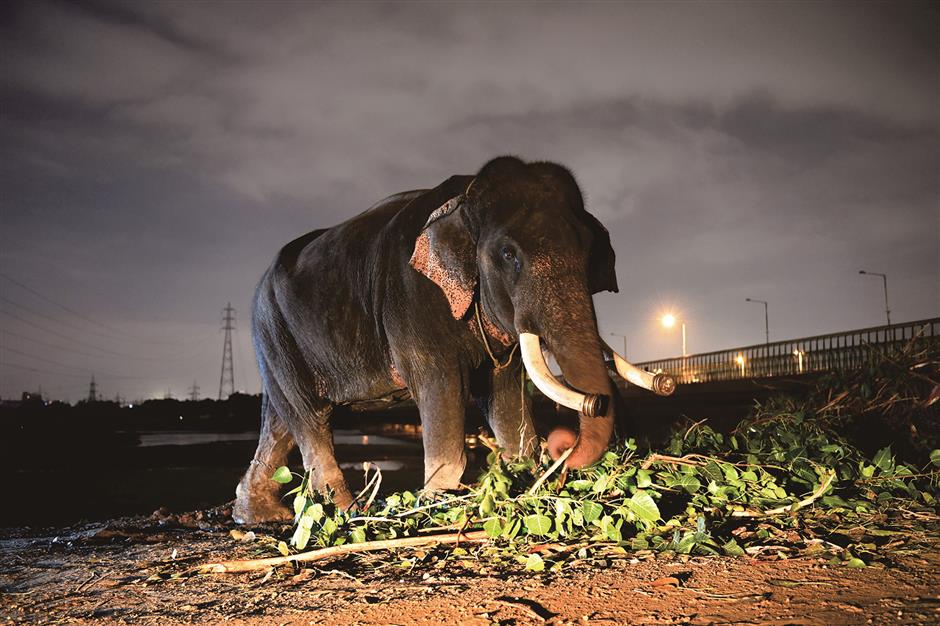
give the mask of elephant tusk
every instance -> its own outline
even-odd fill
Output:
[[[550,399],[566,407],[574,410],[588,417],[596,417],[606,412],[607,397],[602,395],[581,393],[559,382],[551,373],[545,361],[541,348],[539,336],[531,333],[519,333],[519,340],[520,351],[526,371],[538,389]]]
[[[613,356],[614,363],[617,373],[628,382],[653,392],[661,396],[668,396],[673,394],[676,388],[675,378],[670,375],[663,373],[654,374],[638,368],[630,363],[605,343],[606,351]]]

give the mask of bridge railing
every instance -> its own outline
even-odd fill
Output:
[[[870,346],[885,350],[898,349],[915,337],[940,341],[940,317],[925,320],[763,344],[674,358],[638,363],[637,367],[652,372],[664,372],[674,375],[680,384],[702,382],[798,375],[816,372],[856,369],[865,366],[869,361]]]

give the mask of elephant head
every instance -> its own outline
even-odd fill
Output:
[[[525,364],[534,382],[553,399],[580,411],[580,433],[558,428],[549,437],[549,450],[555,458],[573,447],[566,464],[576,469],[593,463],[605,452],[613,431],[615,403],[608,401],[613,390],[603,356],[605,346],[599,336],[592,295],[603,290],[616,292],[615,257],[606,228],[584,208],[582,194],[572,174],[560,165],[544,162],[526,163],[514,157],[501,157],[486,163],[463,193],[448,201],[430,215],[416,242],[411,265],[441,287],[456,320],[466,316],[477,293],[487,322],[509,337],[520,339]],[[546,369],[539,344],[551,352],[561,368],[567,386],[558,383]]]

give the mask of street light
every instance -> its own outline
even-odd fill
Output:
[[[870,272],[863,270],[859,270],[859,274],[866,275],[880,276],[883,280],[884,295],[885,303],[885,310],[887,322],[887,325],[891,326],[890,316],[890,312],[888,303],[887,280],[886,274],[875,272]]]
[[[661,319],[661,324],[666,328],[672,328],[678,321],[673,313],[665,313]],[[687,358],[687,342],[686,323],[681,320],[682,344],[682,356]]]
[[[740,354],[736,357],[735,362],[740,366],[742,379],[745,376],[745,365],[746,361],[744,356]]]
[[[623,340],[623,357],[627,359],[627,337],[624,335],[617,333],[615,333],[611,332],[610,335],[613,336],[621,337]]]
[[[765,342],[769,345],[769,327],[768,306],[768,302],[761,300],[749,298],[746,298],[746,302],[760,303],[764,305],[765,311]]]

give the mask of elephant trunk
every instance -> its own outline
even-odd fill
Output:
[[[603,344],[598,334],[593,304],[587,290],[569,285],[569,289],[558,291],[565,294],[564,302],[554,302],[545,307],[537,325],[542,333],[541,337],[561,368],[566,385],[557,382],[542,362],[538,336],[520,333],[520,350],[524,348],[523,357],[532,380],[546,395],[560,404],[579,411],[579,434],[565,428],[557,428],[550,435],[548,441],[550,454],[557,459],[566,449],[573,448],[565,464],[574,469],[593,464],[605,452],[612,436],[614,423],[614,408],[612,383],[603,356]],[[540,371],[537,360],[545,370]]]

